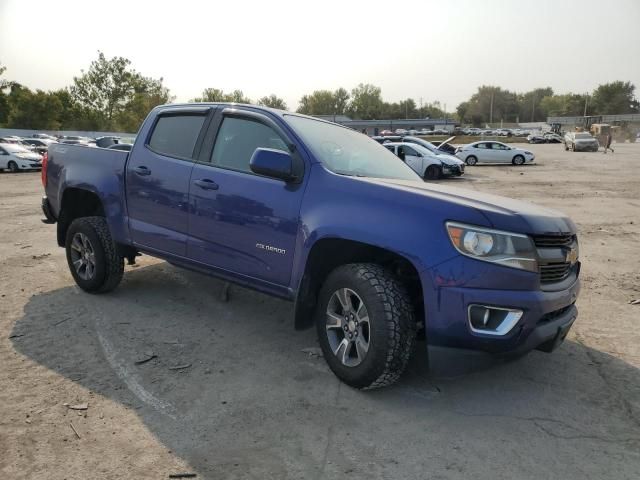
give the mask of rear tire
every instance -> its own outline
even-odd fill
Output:
[[[435,180],[440,178],[441,176],[441,169],[439,168],[435,165],[430,165],[426,170],[424,175],[424,179],[427,180]]]
[[[70,271],[75,281],[80,288],[89,293],[105,293],[116,288],[122,279],[124,271],[124,258],[118,255],[115,244],[110,234],[105,217],[94,217],[75,218],[67,230],[65,245],[67,259]]]
[[[7,166],[10,172],[15,173],[19,171],[19,168],[16,162],[12,161],[10,161]]]
[[[477,162],[477,157],[471,155],[466,158],[465,162],[468,166],[472,166],[476,164]]]
[[[387,270],[380,265],[365,263],[342,265],[330,273],[321,289],[316,310],[316,325],[319,341],[324,357],[333,373],[343,382],[357,389],[371,389],[391,385],[401,376],[411,355],[416,335],[416,328],[413,308],[405,287]]]
[[[512,159],[512,163],[515,165],[523,165],[525,162],[525,158],[521,155],[517,155]]]

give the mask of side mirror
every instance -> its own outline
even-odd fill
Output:
[[[250,159],[250,167],[251,171],[257,174],[282,180],[288,182],[294,179],[293,170],[293,161],[292,157],[289,153],[279,150],[267,148],[257,148]]]

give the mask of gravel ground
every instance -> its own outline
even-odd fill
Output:
[[[627,302],[640,298],[640,144],[615,145],[615,154],[565,152],[560,145],[535,145],[536,166],[478,166],[469,168],[466,177],[442,182],[531,201],[567,212],[580,229],[583,290],[578,302],[580,315],[565,344],[552,355],[536,352],[516,361],[501,363],[432,355],[433,370],[427,368],[427,347],[419,341],[407,373],[395,387],[362,393],[340,384],[317,355],[314,332],[292,330],[292,305],[234,286],[228,302],[223,301],[223,283],[147,257],[128,269],[121,287],[109,295],[90,296],[74,287],[62,250],[55,245],[55,226],[40,223],[39,200],[42,190],[38,173],[0,174],[0,473],[3,479],[64,479],[167,478],[169,474],[193,472],[200,478],[223,479],[383,478],[388,479],[485,479],[594,478],[637,479],[640,469],[640,307]]]

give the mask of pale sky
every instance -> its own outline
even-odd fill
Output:
[[[206,87],[243,90],[252,99],[273,93],[285,99],[290,109],[297,109],[299,97],[316,89],[351,88],[361,82],[379,85],[385,101],[397,101],[409,97],[426,102],[438,100],[451,111],[484,83],[519,91],[550,85],[558,93],[591,91],[600,83],[618,80],[631,81],[640,89],[640,0],[517,0],[357,1],[342,0],[294,1],[180,1],[0,0],[0,62],[8,68],[4,76],[34,89],[57,89],[71,84],[73,76],[87,68],[100,49],[108,56],[123,56],[131,60],[134,68],[146,76],[161,77],[179,102],[196,96]]]

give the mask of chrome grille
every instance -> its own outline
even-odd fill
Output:
[[[563,280],[568,277],[571,271],[571,263],[567,262],[556,262],[544,265],[540,265],[540,281],[543,283],[547,283],[558,282]]]

